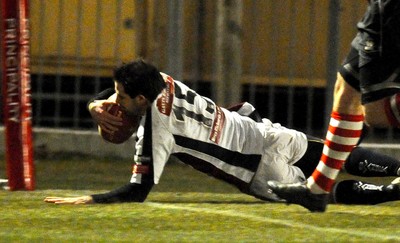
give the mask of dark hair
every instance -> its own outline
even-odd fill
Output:
[[[158,69],[154,66],[146,62],[142,59],[138,59],[134,61],[129,63],[124,63],[114,69],[114,77],[115,81],[122,84],[124,88],[126,93],[132,98],[134,98],[138,95],[142,95],[147,98],[152,103],[156,98],[166,86],[165,82],[160,73]]]

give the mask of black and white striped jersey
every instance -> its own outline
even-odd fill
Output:
[[[154,174],[154,184],[158,183],[170,155],[175,155],[185,163],[190,165],[196,169],[240,187],[251,182],[261,160],[273,160],[275,156],[287,158],[288,164],[296,162],[305,152],[307,142],[304,134],[281,126],[266,119],[258,123],[247,117],[218,106],[211,100],[198,94],[180,81],[176,81],[166,74],[162,74],[167,84],[167,88],[157,97],[151,108],[152,151]],[[139,155],[142,150],[142,144],[144,132],[144,120],[137,133],[138,139],[136,150]],[[140,183],[140,175],[134,173],[131,179],[131,183]]]

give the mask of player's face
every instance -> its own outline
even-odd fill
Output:
[[[122,106],[126,111],[129,115],[138,116],[143,116],[145,113],[149,104],[149,103],[145,97],[141,95],[139,95],[134,98],[132,98],[126,93],[122,84],[117,82],[114,82],[115,86],[115,90],[117,95],[116,102]]]

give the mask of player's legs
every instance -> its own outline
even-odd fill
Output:
[[[335,184],[330,195],[329,203],[351,204],[357,204],[372,205],[396,200],[400,200],[400,180],[396,180],[390,185],[386,185],[370,183],[357,180],[343,180]],[[377,177],[400,176],[400,160],[372,150],[360,147],[355,147],[346,161],[344,169],[348,174],[365,177]],[[324,145],[319,139],[309,139],[307,151],[301,159],[295,163],[303,172],[306,177],[310,176],[317,164]]]
[[[273,163],[267,163],[261,162],[249,186],[249,194],[254,196],[257,198],[268,201],[273,201],[275,202],[283,200],[274,194],[267,184],[269,180],[279,181],[285,183],[304,182],[306,178],[300,168],[288,164],[284,161],[279,159]]]
[[[345,180],[336,183],[332,189],[330,203],[351,204],[359,204],[372,205],[389,201],[400,200],[400,183],[396,180],[392,182],[392,185],[386,185],[370,183],[357,180]],[[345,170],[350,174],[365,177],[375,177],[398,176],[400,175],[400,161],[393,157],[388,156],[384,154],[360,147],[355,147],[345,163]]]
[[[390,119],[392,122],[389,121],[388,113],[386,112],[388,111],[386,105],[387,104],[386,99],[382,99],[365,105],[365,122],[371,126],[371,127],[382,128],[390,127],[394,125],[394,124],[395,123],[391,124],[396,120]],[[384,114],[383,111],[386,111]]]
[[[346,180],[335,183],[331,193],[329,203],[356,204],[375,204],[395,200],[400,200],[399,187],[399,182],[393,183],[396,185],[389,185],[389,186],[363,182],[356,180]],[[366,177],[374,177],[399,176],[400,172],[400,161],[393,157],[361,147],[355,147],[346,161],[345,165],[345,169],[349,174]],[[306,177],[310,176],[317,164],[324,145],[321,140],[309,137],[307,150],[302,158],[297,162],[294,165],[300,168]],[[307,202],[307,207],[312,211],[320,211],[324,208],[318,203],[328,203],[327,198],[316,197],[312,199],[311,203]],[[293,185],[298,186],[293,190],[307,190],[304,184],[298,183]],[[260,189],[269,187],[262,183]],[[304,201],[304,198],[298,198]]]
[[[400,160],[382,153],[365,148],[356,146],[352,151],[345,162],[343,170],[347,172],[348,174],[363,177],[393,177],[400,176]],[[307,150],[303,157],[298,161],[294,165],[300,168],[306,178],[311,175],[318,164],[320,154],[321,154],[324,144],[320,141],[309,140]]]
[[[361,102],[361,94],[349,84],[346,82],[341,73],[338,73],[336,83],[335,82],[334,95],[333,106],[332,111],[345,114],[352,114],[361,115],[364,113],[363,108]]]
[[[400,122],[399,99],[396,94],[400,92],[400,54],[391,53],[400,53],[397,42],[395,49],[385,48],[387,55],[381,56],[382,52],[369,49],[370,35],[360,35],[362,39],[361,45],[368,47],[359,51],[352,49],[339,72],[334,91],[334,99],[331,117],[323,151],[320,161],[315,171],[307,180],[307,185],[285,185],[273,182],[268,184],[277,195],[285,199],[290,203],[297,203],[313,211],[324,211],[326,207],[326,195],[331,191],[337,176],[345,161],[356,144],[360,136],[365,112],[370,126],[386,126]],[[389,104],[385,97],[394,96]],[[398,25],[394,28],[398,31]]]
[[[384,99],[380,101],[379,102],[376,109],[382,109],[382,106],[385,111],[385,116],[387,123],[384,125],[391,126],[399,129],[400,125],[400,93],[396,94],[391,96]],[[375,119],[372,117],[368,117],[368,119],[371,123],[376,122],[370,119]],[[371,106],[367,106],[367,109],[375,109],[375,107]],[[370,111],[370,114],[373,114],[373,111]]]
[[[294,183],[301,182],[303,183],[306,179],[303,172],[299,167],[288,164],[288,160],[283,156],[277,153],[276,152],[276,156],[270,157],[261,161],[253,178],[250,184],[249,189],[250,194],[256,197],[264,200],[273,201],[281,201],[281,199],[274,194],[269,188],[268,184],[267,184],[269,180],[278,181],[284,183]]]
[[[284,184],[277,181],[267,183],[278,196],[285,199],[290,203],[300,204],[311,211],[324,212],[328,203],[328,198],[337,177],[344,163],[348,157],[351,151],[358,142],[362,132],[364,117],[364,111],[360,99],[360,93],[346,82],[340,73],[338,73],[335,85],[333,106],[328,129],[322,154],[318,165],[310,177],[308,177],[306,185],[300,184]]]
[[[400,176],[400,161],[393,157],[368,149],[360,147],[357,147],[353,149],[344,166],[346,172],[352,175],[364,177],[379,177],[396,176]]]
[[[358,92],[345,82],[342,76],[339,73],[335,86],[334,97],[334,101],[331,118],[328,129],[322,155],[319,163],[316,169],[307,181],[307,186],[311,191],[312,193],[321,194],[326,194],[330,192],[338,174],[351,151],[358,142],[361,135],[363,124],[363,109],[360,100],[360,96]]]
[[[368,183],[360,181],[352,180],[345,180],[340,182],[339,182],[334,186],[330,203],[347,204],[351,204],[372,205],[386,202],[391,201],[400,200],[400,188],[398,184],[384,185],[380,185]]]
[[[277,195],[286,199],[290,202],[300,204],[312,211],[324,211],[325,207],[322,204],[326,202],[321,195],[327,194],[331,191],[338,173],[357,141],[361,130],[364,111],[363,102],[367,107],[369,112],[368,117],[370,124],[377,126],[386,126],[391,121],[382,113],[385,95],[391,95],[396,94],[396,88],[386,88],[388,83],[382,85],[379,83],[371,83],[376,74],[370,70],[361,75],[358,69],[358,54],[353,48],[348,57],[347,62],[342,66],[335,85],[334,97],[334,101],[331,118],[324,148],[319,164],[313,174],[308,178],[306,187],[302,185],[290,185],[286,186],[278,183],[273,183],[269,185]],[[364,80],[372,81],[368,83],[365,82],[361,84],[362,97],[356,88],[359,83],[359,77],[364,77]],[[390,82],[389,87],[395,86],[396,87],[396,83]],[[397,74],[388,76],[394,78],[398,78]],[[396,102],[393,106],[396,108],[400,106]],[[300,197],[295,195],[303,194],[305,196]],[[384,76],[388,77],[387,71]],[[392,68],[387,70],[393,70],[393,63]]]
[[[400,119],[399,107],[400,99],[396,96],[400,89],[400,55],[385,57],[385,59],[380,57],[367,60],[359,58],[359,53],[353,48],[345,63],[341,68],[335,85],[333,106],[329,128],[327,132],[324,149],[319,163],[312,175],[308,177],[306,185],[298,184],[291,184],[287,185],[277,182],[272,182],[268,184],[276,194],[291,203],[299,204],[307,208],[311,211],[324,211],[326,208],[328,194],[332,189],[339,172],[350,153],[360,138],[365,113],[367,113],[367,118],[370,125],[382,127],[399,123]],[[388,97],[392,96],[388,107]],[[363,65],[359,65],[360,59]],[[386,110],[382,108],[386,106]],[[388,115],[392,114],[392,118]]]
[[[391,127],[400,128],[400,92],[395,94],[376,101],[364,104],[365,112],[365,122],[369,124],[370,126],[380,128],[386,128]],[[399,84],[400,86],[400,79]]]
[[[370,2],[370,12],[368,16],[373,17],[372,21],[377,25],[369,26],[377,29],[373,32],[364,31],[359,32],[360,50],[352,49],[338,74],[334,92],[334,99],[331,118],[323,152],[319,164],[313,174],[307,181],[307,187],[315,194],[329,193],[340,169],[359,139],[365,114],[369,125],[378,126],[386,126],[393,122],[383,114],[384,98],[400,92],[400,60],[398,43],[389,41],[387,39],[399,40],[399,35],[400,5],[398,1],[387,1],[385,6]],[[382,20],[389,21],[382,24]],[[397,103],[393,107],[398,108]],[[384,40],[381,35],[386,36]]]
[[[275,200],[276,195],[271,196],[272,192],[269,188],[268,181],[272,180],[284,183],[294,183],[299,182],[304,183],[306,179],[302,170],[297,166],[292,165],[302,158],[306,152],[308,140],[304,134],[300,132],[282,127],[270,127],[267,124],[266,129],[264,134],[265,138],[263,146],[264,146],[264,152],[254,176],[253,177],[249,187],[251,194],[259,198],[270,200]]]

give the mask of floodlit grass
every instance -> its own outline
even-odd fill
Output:
[[[145,203],[133,203],[102,205],[56,205],[44,203],[43,199],[47,196],[77,196],[106,191],[124,184],[129,180],[130,166],[129,161],[100,160],[37,160],[37,190],[31,192],[21,191],[12,192],[0,191],[0,242],[385,242],[400,242],[399,211],[400,202],[394,202],[373,206],[329,205],[327,213],[310,213],[305,209],[296,205],[288,206],[284,204],[266,203],[243,194],[230,186],[203,175],[181,164],[173,163],[167,167],[160,184],[156,186]],[[4,177],[4,161],[0,167],[0,177]]]

